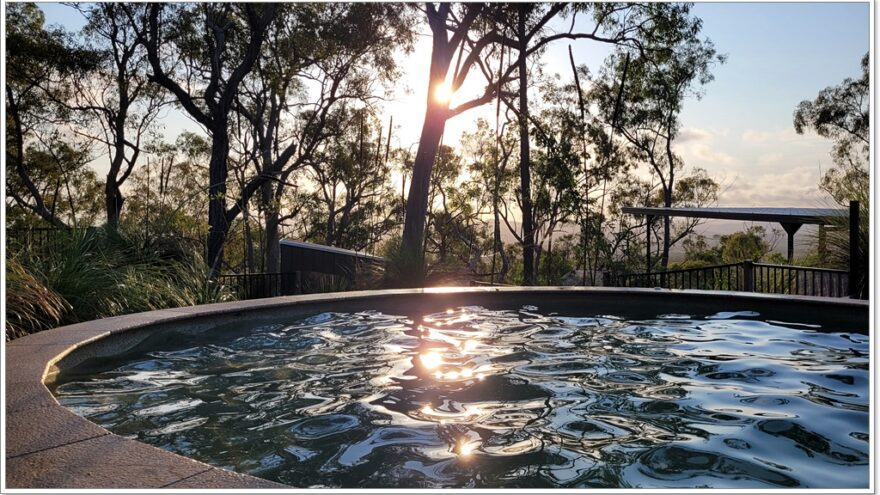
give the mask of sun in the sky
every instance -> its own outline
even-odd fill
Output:
[[[453,95],[453,91],[451,86],[448,82],[444,81],[439,84],[435,87],[434,96],[437,101],[441,103],[449,103]]]

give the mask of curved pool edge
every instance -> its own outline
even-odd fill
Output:
[[[133,345],[160,328],[185,324],[196,329],[216,325],[219,318],[230,321],[280,310],[301,314],[319,309],[343,310],[350,303],[362,307],[368,300],[371,307],[397,307],[407,311],[418,310],[419,303],[465,305],[500,299],[506,305],[519,298],[535,301],[535,296],[544,295],[584,302],[626,304],[627,297],[662,300],[686,300],[690,307],[720,305],[740,301],[759,307],[803,306],[814,312],[864,313],[864,320],[868,319],[869,301],[717,291],[575,287],[479,287],[473,288],[397,289],[283,297],[169,309],[109,318],[71,325],[37,333],[6,343],[5,359],[6,463],[6,488],[290,488],[285,485],[219,468],[114,434],[77,415],[57,402],[46,386],[65,362],[117,353],[121,347]]]

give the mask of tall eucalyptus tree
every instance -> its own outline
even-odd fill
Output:
[[[605,121],[610,123],[617,110],[616,129],[628,144],[636,160],[647,163],[660,182],[663,207],[671,207],[675,201],[676,179],[684,165],[681,158],[673,150],[673,144],[680,130],[681,124],[679,117],[684,101],[689,97],[701,98],[702,87],[714,79],[711,71],[715,64],[724,63],[725,57],[717,54],[713,44],[698,37],[700,23],[695,19],[672,46],[661,39],[662,46],[648,45],[650,55],[632,58],[629,62],[623,90],[624,98],[623,105],[618,108],[616,86],[628,58],[620,50],[609,58],[604,78],[595,85],[592,94]],[[671,219],[664,216],[662,248],[659,265],[665,269],[668,264],[670,247],[674,242]]]
[[[73,143],[64,140],[55,123],[59,120],[59,107],[55,103],[64,91],[57,83],[71,77],[79,77],[96,65],[96,53],[71,46],[69,38],[62,30],[44,26],[45,19],[41,10],[34,3],[14,3],[6,6],[6,32],[5,103],[6,109],[5,156],[9,172],[6,177],[6,193],[14,205],[57,227],[67,227],[69,221],[76,218],[64,218],[57,207],[62,188],[67,190],[68,201],[72,201],[71,175],[87,162],[91,142]],[[61,163],[66,156],[67,163]],[[74,209],[69,212],[75,216]]]
[[[99,142],[108,149],[109,166],[104,185],[104,198],[107,224],[112,228],[117,228],[125,199],[121,188],[136,166],[149,139],[163,102],[163,95],[148,81],[146,71],[148,64],[144,50],[138,43],[137,34],[120,5],[113,3],[77,5],[88,21],[83,30],[84,48],[101,55],[96,67],[83,77],[67,78],[71,88],[70,95],[59,104],[77,113],[85,115],[87,120],[80,133]]]
[[[209,164],[209,229],[206,256],[212,275],[222,266],[224,244],[228,234],[227,193],[230,115],[243,80],[253,69],[260,55],[270,25],[278,13],[279,5],[272,3],[220,3],[174,4],[151,3],[147,4],[126,4],[122,6],[141,43],[145,47],[150,68],[149,79],[168,90],[188,115],[205,128],[211,137],[211,156]]]
[[[534,283],[533,257],[534,245],[531,213],[528,125],[528,94],[527,59],[540,54],[547,45],[557,40],[589,40],[630,48],[641,52],[662,52],[699,32],[699,22],[689,17],[689,6],[678,4],[566,4],[429,4],[424,10],[432,35],[432,53],[429,74],[427,107],[407,203],[400,262],[409,266],[401,271],[410,277],[397,282],[404,285],[416,285],[424,278],[424,260],[423,239],[432,167],[447,120],[468,110],[502,97],[507,105],[516,109],[520,127],[520,191],[523,208],[523,258],[525,284]],[[482,94],[451,108],[448,98],[437,98],[438,90],[445,88],[447,94],[455,94],[475,67],[485,76],[487,83]],[[586,25],[570,22],[568,30],[556,32],[550,29],[552,20],[568,15],[586,14],[590,20]],[[490,69],[490,59],[501,60],[503,49],[516,51],[518,56],[508,58],[497,71]],[[506,87],[517,81],[517,92],[511,93]],[[518,100],[516,104],[511,101],[514,94]]]
[[[394,55],[398,49],[408,52],[413,42],[413,17],[405,6],[394,4],[315,4],[284,4],[282,12],[270,26],[267,40],[251,74],[245,80],[235,103],[235,110],[244,116],[249,125],[253,148],[246,151],[252,159],[256,171],[243,186],[236,199],[226,212],[227,222],[232,222],[253,197],[257,198],[265,217],[265,266],[268,271],[280,271],[280,239],[282,223],[291,213],[284,214],[284,196],[297,172],[308,166],[316,167],[317,155],[331,141],[342,137],[350,123],[345,121],[353,112],[352,108],[373,105],[381,88],[376,83],[393,79],[399,74]]]

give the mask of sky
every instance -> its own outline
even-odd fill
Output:
[[[702,35],[712,40],[718,52],[727,55],[727,63],[714,67],[715,80],[706,86],[703,98],[686,101],[681,117],[682,131],[673,149],[684,158],[686,168],[702,167],[723,186],[718,206],[825,207],[816,186],[824,170],[831,166],[830,141],[812,134],[796,135],[792,122],[793,111],[801,100],[813,99],[821,89],[860,75],[860,60],[870,47],[870,4],[865,3],[696,3],[691,13],[703,20]],[[386,107],[385,121],[392,115],[395,125],[392,143],[415,150],[424,114],[430,50],[430,36],[420,36],[413,53],[399,59],[404,74]],[[609,49],[592,41],[563,41],[551,46],[541,62],[545,73],[560,73],[565,81],[571,77],[567,51],[570,43],[577,64],[585,64],[595,74]],[[470,129],[476,117],[494,118],[494,106],[489,105],[461,114],[448,122],[443,142],[456,143],[462,132]],[[61,4],[39,4],[46,14],[46,21],[74,30],[84,24],[79,12]],[[165,118],[165,133],[170,142],[184,129],[195,130],[199,127],[179,113],[171,112]],[[453,103],[482,89],[479,72],[474,70],[467,83],[453,99]],[[707,234],[739,230],[743,225],[707,223]]]

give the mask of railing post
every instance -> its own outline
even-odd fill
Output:
[[[646,215],[646,272],[650,278],[651,270],[652,266],[651,255],[651,229],[654,217],[651,215]],[[650,279],[648,282],[650,283]]]
[[[746,260],[742,262],[743,274],[743,291],[750,292],[754,292],[754,264],[752,260]]]
[[[849,212],[849,263],[848,292],[850,298],[859,298],[859,281],[861,274],[859,259],[859,226],[860,222],[859,215],[859,201],[850,201]]]

